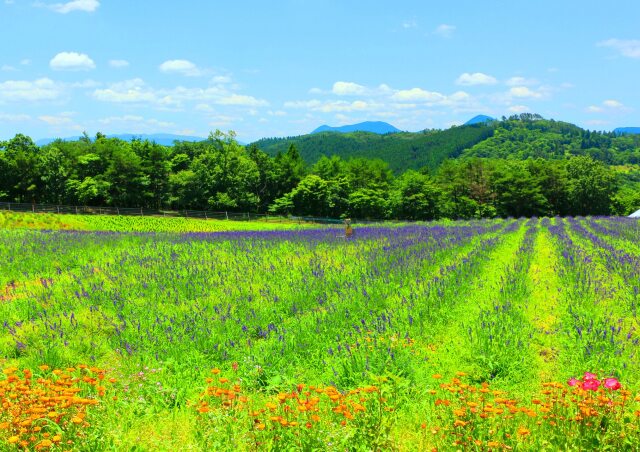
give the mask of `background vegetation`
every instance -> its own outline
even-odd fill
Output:
[[[323,133],[293,138],[262,140],[245,147],[238,144],[233,134],[217,132],[201,143],[179,142],[170,147],[139,140],[128,142],[100,135],[71,142],[57,141],[40,148],[22,134],[0,144],[0,200],[16,202],[259,212],[339,217],[424,220],[543,215],[626,215],[640,208],[640,135],[616,135],[583,130],[571,124],[543,119],[536,115],[526,114],[490,123],[413,134]]]

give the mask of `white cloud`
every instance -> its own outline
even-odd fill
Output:
[[[31,64],[31,60],[29,59],[22,59],[20,62],[21,65],[29,65]]]
[[[456,29],[456,27],[452,25],[445,24],[441,24],[434,30],[433,34],[437,35],[444,38],[451,38],[453,35]]]
[[[211,80],[212,83],[221,84],[227,84],[232,82],[232,78],[229,76],[225,76],[217,75],[219,76],[214,76]]]
[[[0,113],[0,121],[11,122],[25,122],[31,120],[31,116],[24,114],[14,114]]]
[[[50,67],[55,70],[81,71],[95,69],[96,66],[94,62],[88,55],[75,52],[61,52],[53,57],[50,62]]]
[[[525,78],[526,77],[514,76],[516,77],[512,77],[506,81],[506,85],[509,86],[534,86],[539,84],[538,80]]]
[[[51,126],[56,126],[67,125],[73,123],[72,119],[70,117],[63,115],[56,116],[52,115],[42,115],[37,118]]]
[[[599,113],[603,111],[603,108],[602,108],[598,106],[592,105],[588,107],[587,107],[586,111],[590,113]]]
[[[493,85],[497,83],[496,78],[486,74],[478,72],[474,73],[464,73],[460,75],[456,81],[456,84],[464,86],[485,85]]]
[[[402,90],[398,91],[391,96],[392,99],[401,102],[427,102],[434,103],[441,102],[446,99],[443,94],[436,92],[427,91],[420,88],[414,88],[407,90]]]
[[[516,86],[518,87],[513,87],[509,90],[509,94],[513,97],[518,98],[540,98],[544,96],[540,92],[531,90],[530,88],[523,86]]]
[[[168,60],[162,63],[159,68],[162,72],[169,73],[177,73],[186,76],[193,77],[202,75],[202,71],[192,62],[187,60],[179,59],[174,60]]]
[[[8,65],[5,64],[0,67],[0,71],[5,72],[14,72],[18,70],[15,67]]]
[[[364,94],[366,90],[364,86],[355,83],[349,82],[337,81],[339,82],[335,82],[332,88],[332,92],[337,95],[360,95]]]
[[[271,110],[266,113],[271,116],[282,117],[287,115],[288,114],[284,111],[280,110],[272,111]]]
[[[149,88],[148,88],[142,79],[138,78],[112,84],[107,89],[98,89],[93,92],[93,96],[98,100],[107,102],[122,103],[130,103],[153,102],[157,101],[157,95]]]
[[[603,105],[609,108],[617,109],[622,108],[625,106],[620,102],[616,100],[605,100],[603,103]]]
[[[521,113],[525,112],[530,111],[530,108],[526,106],[522,105],[514,105],[508,108],[509,113],[510,112],[515,113]]]
[[[617,51],[620,55],[631,58],[640,58],[640,40],[630,40],[610,39],[605,41],[599,42],[597,45],[600,47],[606,47],[611,48]]]
[[[252,96],[235,94],[231,94],[222,98],[216,101],[219,105],[227,105],[248,106],[252,107],[267,106],[268,102],[264,100],[256,98]]]
[[[45,7],[53,11],[58,13],[65,14],[75,11],[92,12],[96,11],[100,4],[99,0],[74,0],[64,3],[44,4],[40,2],[36,2],[35,6],[40,6]]]
[[[269,105],[268,101],[251,96],[234,93],[225,86],[217,85],[200,88],[189,88],[181,86],[169,89],[155,89],[146,84],[142,79],[137,78],[112,84],[103,89],[97,89],[92,93],[95,99],[106,102],[121,103],[144,103],[151,104],[163,109],[183,108],[186,102],[192,102],[196,104],[195,108],[200,111],[212,111],[209,102],[221,105],[240,107],[260,107]]]
[[[109,64],[110,67],[117,68],[122,68],[127,67],[131,64],[126,60],[120,59],[115,59],[113,60],[109,60],[108,64]]]
[[[47,78],[43,78],[32,81],[20,80],[10,80],[0,83],[0,102],[5,101],[44,101],[57,99],[61,96],[63,89],[59,84]]]

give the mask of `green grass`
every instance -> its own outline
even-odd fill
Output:
[[[632,450],[640,439],[637,417],[640,364],[635,357],[640,253],[632,238],[640,232],[640,224],[618,219],[495,220],[355,228],[354,238],[345,241],[340,228],[176,219],[3,214],[0,232],[0,320],[0,450],[14,450],[23,442],[30,451],[51,444],[51,450],[427,450]],[[565,381],[588,372],[619,379],[624,390],[595,392],[572,389]]]
[[[81,215],[70,214],[66,215],[39,213],[21,213],[0,211],[0,228],[9,229],[71,230],[94,231],[141,232],[216,232],[250,230],[293,230],[310,226],[293,221],[283,220],[238,221],[228,220],[205,220],[185,218],[175,218],[132,216]]]

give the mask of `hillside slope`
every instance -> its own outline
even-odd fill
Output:
[[[417,133],[404,132],[382,135],[365,132],[342,133],[325,132],[295,137],[263,139],[253,143],[259,148],[268,154],[273,156],[280,152],[284,153],[293,143],[307,163],[312,164],[324,155],[337,155],[345,159],[353,157],[379,158],[389,163],[390,168],[397,173],[410,169],[418,169],[426,166],[432,169],[437,168],[445,159],[457,157],[466,149],[492,136],[493,127],[482,124],[456,127],[445,130],[425,131]]]

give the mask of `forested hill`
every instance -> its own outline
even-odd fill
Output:
[[[382,135],[366,132],[341,133],[335,132],[324,132],[295,137],[262,139],[254,143],[259,149],[272,156],[286,152],[294,144],[307,164],[313,164],[323,156],[335,155],[344,159],[360,157],[373,159],[378,158],[384,160],[395,173],[400,173],[408,169],[418,169],[424,167],[435,169],[446,159],[458,157],[465,150],[491,137],[494,132],[493,127],[483,124],[456,127],[445,130],[424,131],[417,133],[402,132]]]
[[[292,137],[263,139],[253,143],[272,157],[285,151],[294,144],[307,164],[313,164],[324,155],[329,156],[335,155],[346,159],[354,157],[379,158],[387,162],[394,173],[400,173],[408,169],[420,169],[424,167],[434,170],[446,159],[476,157],[525,160],[529,158],[562,159],[571,156],[586,155],[610,165],[635,164],[640,163],[640,135],[607,133],[586,130],[566,122],[544,119],[537,115],[523,114],[499,121],[454,127],[444,130],[434,130],[415,133],[397,133],[382,135],[360,132],[346,134],[330,132]]]

